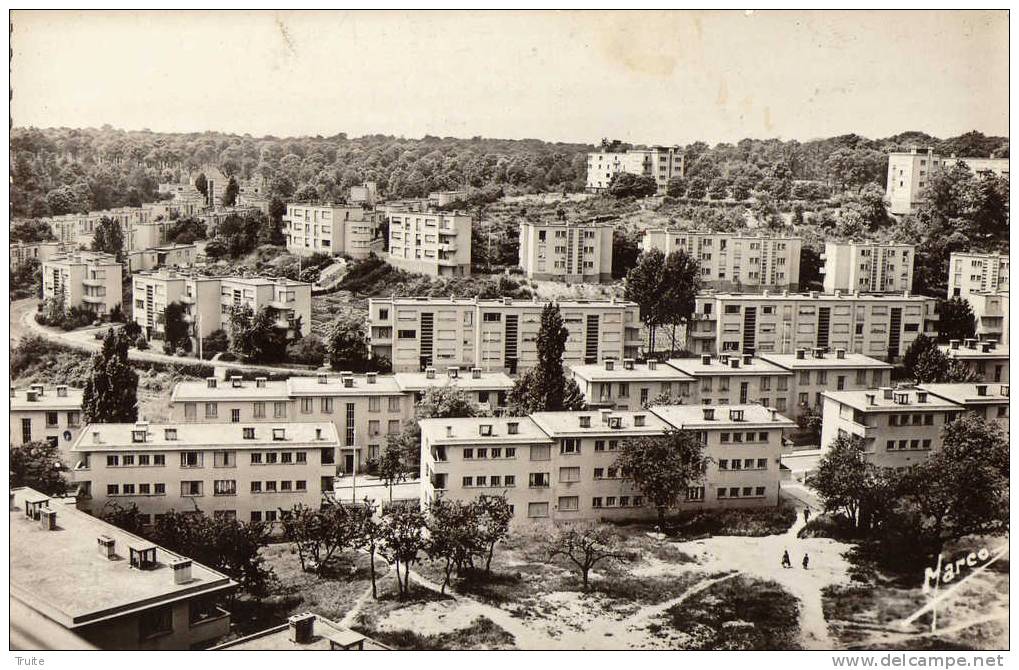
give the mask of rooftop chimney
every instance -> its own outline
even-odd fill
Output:
[[[319,384],[327,384],[328,378],[326,374],[324,373],[318,373],[316,376],[318,385]]]
[[[711,361],[711,356],[708,354],[702,354],[701,357],[701,361],[702,365],[710,365]]]
[[[837,349],[836,350],[836,355],[837,359],[845,359],[846,355],[846,350],[841,348]]]
[[[109,560],[113,560],[116,556],[115,551],[115,540],[105,535],[100,535],[97,539],[97,545],[100,556],[103,556]]]
[[[777,421],[778,419],[778,410],[774,408],[769,408],[769,410],[771,421]]]
[[[343,386],[346,388],[353,388],[354,384],[354,379],[351,375],[347,377],[343,377]]]
[[[924,391],[917,391],[916,396],[917,403],[927,403],[928,393]]]
[[[240,388],[242,385],[242,376],[234,375],[230,377],[231,383],[232,388]]]
[[[634,359],[630,358],[623,358],[623,365],[625,370],[634,370]]]
[[[893,396],[893,389],[890,387],[883,387],[879,390],[881,390],[883,395],[883,399],[891,400]]]
[[[806,350],[802,348],[797,348],[795,354],[796,359],[801,360],[805,359]]]
[[[291,616],[288,618],[289,630],[289,637],[290,641],[296,644],[309,644],[314,636],[314,630],[315,614],[308,612]]]
[[[367,384],[376,384],[377,380],[377,372],[366,372],[366,380]]]
[[[448,438],[452,438],[453,436],[453,428],[451,425],[447,425],[446,427],[445,425],[446,433],[446,437]]]
[[[59,385],[56,387],[57,397],[68,397],[68,385]]]
[[[206,377],[207,388],[212,389],[217,388],[217,379],[214,377]]]
[[[740,366],[740,362],[739,358],[735,357],[733,357],[729,362],[731,370],[732,369],[738,369]]]
[[[257,377],[255,381],[257,388],[265,388],[267,384],[267,377]]]
[[[614,361],[610,359],[606,359],[604,362],[604,369],[607,371],[613,371],[614,369]]]
[[[318,440],[317,441],[322,439],[322,428],[316,426],[315,431],[315,440]]]
[[[952,339],[949,343],[950,349],[954,350],[958,350],[960,347],[960,340],[956,339]]]
[[[977,384],[975,388],[978,396],[987,396],[988,385],[986,384]]]
[[[744,354],[742,357],[742,361],[744,366],[748,366],[752,365],[752,362],[753,356],[749,354]]]
[[[589,428],[591,425],[591,417],[588,415],[580,415],[579,418],[579,424],[581,428]]]
[[[179,558],[172,560],[171,565],[173,576],[174,584],[180,585],[189,583],[192,579],[192,560],[185,558]]]
[[[703,416],[704,421],[714,421],[714,414],[715,410],[712,408],[706,407],[702,408]]]
[[[872,393],[866,393],[865,396],[867,401],[867,405],[872,406],[876,404],[876,394]]]
[[[435,373],[436,371],[434,367],[426,367],[425,371],[426,379],[435,379]]]
[[[652,359],[647,361],[647,367],[649,371],[653,371],[657,369],[657,361]]]
[[[478,367],[472,367],[471,370],[471,375],[473,379],[482,379],[482,368]]]
[[[458,379],[459,368],[454,366],[448,366],[447,369],[447,374],[450,379]]]
[[[40,511],[40,518],[39,516],[40,527],[48,531],[56,530],[56,524],[57,514],[56,510],[46,508],[41,510]]]

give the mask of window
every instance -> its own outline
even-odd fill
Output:
[[[280,457],[280,462],[283,464],[293,464],[293,452],[281,452]]]
[[[196,402],[184,402],[185,420],[191,421],[196,420],[197,416]]]
[[[107,495],[110,496],[119,495],[119,485],[115,484],[107,484]]]
[[[551,447],[548,445],[532,445],[530,448],[530,461],[543,461],[550,460],[551,456]]]
[[[165,607],[154,608],[142,611],[139,617],[139,638],[143,641],[154,637],[167,634],[172,633],[173,629],[173,611],[172,606],[163,606]]]
[[[698,487],[691,487],[687,489],[686,496],[686,501],[703,501],[704,497],[704,486]]]
[[[580,441],[578,438],[568,438],[563,440],[560,450],[560,454],[581,454]]]
[[[505,475],[503,479],[503,485],[506,487],[515,487],[515,475]]]
[[[400,396],[393,396],[388,398],[388,411],[392,413],[393,412],[400,412]]]
[[[236,453],[232,451],[216,451],[214,454],[214,467],[222,468],[227,467],[231,468],[236,466]]]
[[[603,501],[602,497],[596,497],[592,498],[592,507],[595,508],[602,508],[603,506]]]
[[[197,468],[202,467],[202,456],[201,452],[193,451],[189,451],[180,453],[180,466],[183,468]]]
[[[257,401],[253,403],[253,414],[254,418],[265,418],[265,401]]]
[[[415,329],[398,329],[397,334],[397,339],[412,339],[412,340],[417,338],[417,334]]]
[[[313,409],[313,398],[309,397],[301,398],[301,403],[300,410],[302,414],[308,414],[312,413]]]
[[[252,511],[250,514],[250,521],[253,523],[260,523],[262,520],[262,515],[261,511]]]
[[[550,484],[550,480],[549,473],[529,473],[529,486],[533,488],[547,488]]]
[[[58,412],[46,412],[46,427],[54,427],[58,425]]]
[[[595,452],[601,452],[605,451],[605,440],[596,440],[594,446]]]
[[[718,462],[718,466],[719,470],[728,470],[729,468],[729,463],[728,459],[719,459]]]
[[[205,405],[205,419],[213,419],[218,417],[218,404],[214,402],[206,402]]]
[[[259,481],[250,481],[250,491],[253,493],[261,493],[262,489],[262,483]]]
[[[548,502],[533,502],[528,504],[528,518],[543,518],[548,516]]]
[[[558,498],[558,507],[559,511],[577,511],[579,508],[579,496],[563,496]]]
[[[284,401],[277,401],[273,403],[274,407],[274,418],[286,418],[287,414],[287,403]]]
[[[277,490],[277,484],[275,480],[271,481],[265,481],[265,491],[268,493],[275,493]]]
[[[307,464],[307,452],[300,451],[295,453],[295,459],[298,464]]]
[[[214,480],[214,495],[219,496],[231,496],[236,495],[236,480]]]
[[[381,411],[381,398],[374,396],[369,398],[368,411],[372,413],[377,413]]]
[[[181,496],[185,497],[202,496],[202,481],[181,481]]]
[[[335,450],[331,448],[325,448],[320,451],[321,463],[324,465],[330,465],[335,463]]]
[[[231,409],[231,423],[240,423],[240,409]]]
[[[580,481],[580,467],[561,467],[559,473],[559,482],[576,482]]]
[[[284,480],[280,482],[280,491],[292,491],[292,481],[288,480]]]
[[[150,466],[150,455],[146,454],[142,454],[138,456],[138,466]]]
[[[279,454],[276,452],[265,452],[265,462],[268,464],[274,464],[278,462],[279,458]]]
[[[295,480],[295,489],[302,492],[307,490],[307,484],[306,480]]]
[[[474,459],[474,448],[463,448],[463,458],[466,460],[470,460]]]

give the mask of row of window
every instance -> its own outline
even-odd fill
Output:
[[[888,440],[886,443],[886,450],[891,451],[916,450],[931,450],[932,439],[914,439],[908,440],[902,439],[897,442],[894,440]]]
[[[767,431],[750,431],[746,432],[720,432],[720,443],[731,443],[757,442],[767,442],[771,434]]]
[[[751,458],[745,459],[718,459],[718,470],[763,470],[767,469],[768,459],[762,458],[755,459]]]
[[[250,489],[251,493],[258,493],[295,492],[307,492],[307,484],[306,480],[296,480],[292,482],[289,480],[282,480],[278,482],[274,480],[266,481],[254,481],[250,482]]]

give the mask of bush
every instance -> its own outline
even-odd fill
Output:
[[[222,329],[217,329],[204,338],[202,344],[203,356],[211,357],[217,353],[226,352],[229,347],[229,341],[226,332]]]
[[[668,534],[686,537],[712,535],[743,536],[761,536],[785,533],[796,520],[796,510],[792,506],[784,504],[777,507],[738,509],[706,510],[683,512],[666,522]]]
[[[322,365],[327,354],[325,345],[319,337],[312,334],[295,341],[288,345],[287,350],[287,360],[292,363],[318,366]]]
[[[135,341],[135,347],[139,350],[143,351],[149,349],[149,343],[143,335],[138,335]]]
[[[123,335],[130,340],[135,340],[142,335],[142,327],[137,322],[128,320],[122,328]]]
[[[858,531],[846,517],[839,515],[824,515],[812,517],[799,532],[797,537],[804,538],[816,537],[829,538],[844,542],[854,541],[860,537]]]

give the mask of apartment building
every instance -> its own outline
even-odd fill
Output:
[[[72,465],[69,454],[70,448],[80,431],[83,391],[66,385],[47,386],[33,383],[29,388],[16,389],[13,385],[10,390],[10,418],[9,431],[11,448],[34,442],[47,442],[59,448],[65,464]]]
[[[486,370],[502,370],[512,375],[524,372],[537,363],[537,337],[540,327],[540,315],[546,304],[535,300],[410,297],[370,298],[367,323],[371,353],[375,357],[384,356],[391,361],[395,372],[418,371],[430,366],[480,367]],[[558,303],[569,334],[563,360],[568,365],[595,363],[608,359],[635,358],[643,341],[638,306],[634,303],[612,299],[565,301]]]
[[[89,310],[100,316],[105,316],[122,304],[122,266],[113,255],[88,251],[76,251],[56,255],[42,263],[43,300],[61,297],[66,308],[81,307]]]
[[[465,276],[471,273],[472,216],[454,212],[416,211],[396,207],[387,214],[389,225],[389,248],[387,262],[397,268],[409,272],[435,276]]]
[[[184,318],[192,327],[192,338],[205,337],[217,329],[228,330],[231,312],[234,307],[249,306],[255,313],[268,308],[276,319],[276,326],[287,329],[288,337],[294,337],[299,324],[302,336],[310,333],[311,315],[311,284],[282,278],[256,277],[207,277],[164,268],[158,270],[139,272],[132,276],[133,318],[141,326],[147,338],[160,340],[164,331],[162,320],[166,307],[173,302],[180,302],[184,309]],[[192,343],[196,349],[198,342]]]
[[[790,371],[794,375],[791,379],[787,416],[794,420],[811,408],[821,411],[823,405],[823,393],[828,390],[845,391],[856,391],[883,387],[891,384],[892,364],[861,354],[846,352],[843,348],[829,353],[820,347],[811,350],[799,349],[794,354],[761,354],[761,359]]]
[[[926,152],[921,152],[915,146],[908,152],[889,152],[886,195],[890,203],[890,211],[894,214],[910,214],[921,204],[923,191],[935,172],[950,168],[960,162],[964,162],[974,173],[987,172],[1008,178],[1009,174],[1009,159],[943,157],[934,153],[933,149],[928,148]]]
[[[647,229],[641,242],[642,250],[660,249],[665,255],[682,250],[699,263],[703,288],[734,292],[755,291],[764,289],[781,290],[796,290],[799,286],[800,258],[802,243],[799,237],[785,236],[749,235],[742,233],[661,229]]]
[[[925,384],[917,387],[933,396],[956,404],[966,412],[971,413],[989,422],[994,422],[999,425],[1007,439],[1009,435],[1009,384],[968,383],[949,383],[947,384]]]
[[[602,223],[551,221],[538,223],[521,222],[520,227],[519,265],[530,279],[551,280],[575,283],[589,283],[610,282],[612,278],[612,249],[613,227]]]
[[[287,623],[283,624],[215,646],[210,651],[379,651],[390,650],[386,646],[353,630],[315,613],[305,612],[288,617]]]
[[[670,178],[685,176],[685,157],[680,146],[652,146],[644,149],[631,149],[625,152],[612,152],[606,151],[592,152],[588,154],[586,187],[589,192],[600,192],[606,190],[616,174],[624,172],[636,175],[649,176],[655,179],[659,193],[663,193]]]
[[[697,432],[705,446],[705,455],[710,459],[704,481],[688,490],[682,500],[681,509],[749,507],[775,507],[779,504],[781,455],[785,431],[795,428],[795,423],[775,409],[755,404],[700,407],[675,405],[653,407],[652,411],[674,428]]]
[[[429,207],[445,207],[460,201],[464,201],[469,195],[469,191],[465,189],[456,190],[438,191],[429,193],[428,198]]]
[[[298,504],[318,508],[325,492],[331,492],[336,472],[336,456],[340,443],[335,427],[331,422],[205,423],[151,424],[141,421],[135,423],[88,424],[71,449],[78,460],[73,473],[78,489],[78,507],[96,515],[108,504],[137,505],[146,526],[168,511],[200,510],[209,515],[248,521],[277,521],[279,509],[287,510]]]
[[[695,311],[688,329],[688,348],[695,353],[792,353],[797,349],[811,349],[818,347],[828,350],[841,349],[891,361],[900,357],[919,334],[936,335],[936,299],[912,295],[872,295],[840,293],[772,294],[766,291],[760,294],[706,293],[697,297]]]
[[[1009,292],[1009,254],[955,252],[950,255],[948,287],[948,298],[958,297],[968,300],[973,293],[986,293]]]
[[[125,207],[81,213],[76,213],[42,218],[41,221],[49,226],[57,240],[66,244],[87,247],[91,245],[96,227],[102,219],[109,218],[119,225],[124,237],[124,251],[129,252],[141,250],[165,244],[167,231],[172,219],[179,216],[190,216],[194,214],[192,207],[172,201],[166,202],[147,203],[139,207]]]
[[[704,480],[681,494],[681,505],[685,508],[776,505],[779,496],[779,459],[783,431],[794,424],[774,411],[757,405],[710,407],[657,406],[645,411],[540,412],[523,418],[422,419],[422,505],[440,496],[460,500],[472,500],[482,495],[506,495],[516,522],[543,520],[615,519],[654,516],[656,512],[615,464],[625,440],[659,436],[671,429],[696,431],[713,461]]]
[[[379,235],[379,216],[375,212],[360,205],[352,206],[330,204],[288,203],[283,220],[283,231],[288,251],[295,254],[308,255],[319,253],[338,255],[347,255],[355,259],[367,258],[370,254],[372,241]]]
[[[70,245],[60,242],[51,241],[47,242],[15,242],[10,244],[10,270],[16,271],[31,260],[36,260],[41,263],[57,255],[71,250]]]
[[[976,374],[978,382],[1000,383],[1009,381],[1009,350],[1007,344],[1001,345],[993,341],[980,341],[974,338],[969,338],[963,341],[951,340],[948,345],[940,346],[941,351],[951,359],[959,362]]]
[[[828,391],[823,394],[823,403],[821,445],[824,450],[840,435],[854,436],[860,439],[870,461],[880,467],[891,468],[901,472],[926,460],[931,450],[940,448],[943,428],[958,416],[962,409],[958,404],[920,388],[908,387],[884,388],[867,391]]]
[[[486,413],[500,413],[506,410],[507,395],[514,385],[513,379],[501,371],[487,372],[477,366],[465,372],[456,367],[448,367],[444,375],[433,367],[428,367],[422,372],[401,372],[394,375],[397,386],[405,393],[412,394],[415,403],[420,402],[428,388],[438,386],[451,386],[464,392],[469,400]]]
[[[1009,294],[1006,290],[995,292],[972,292],[967,299],[971,306],[975,321],[975,336],[982,341],[993,341],[1007,346],[1009,341]]]
[[[172,267],[187,268],[193,265],[198,254],[196,244],[179,244],[175,243],[126,253],[126,260],[129,273],[151,270],[163,267]]]
[[[186,424],[225,421],[232,423],[285,423],[291,421],[330,422],[338,437],[338,472],[349,474],[361,470],[366,462],[380,457],[387,435],[400,433],[404,423],[414,416],[414,396],[400,387],[393,375],[341,373],[338,377],[319,373],[313,377],[292,377],[285,381],[269,381],[263,377],[247,382],[237,375],[222,383],[211,377],[204,381],[183,382],[176,384],[171,397],[170,420]]]
[[[832,294],[836,291],[871,293],[901,293],[912,289],[915,245],[867,242],[853,242],[841,243],[827,242],[822,258],[825,263],[821,271],[824,276],[824,292]]]
[[[651,359],[642,364],[627,358],[620,361],[609,358],[598,364],[571,365],[568,373],[577,383],[589,406],[625,411],[638,411],[646,408],[657,398],[666,394],[675,402],[691,402],[694,381],[693,377],[669,365]]]
[[[138,537],[74,507],[74,498],[49,498],[29,488],[19,487],[10,492],[10,580],[11,632],[19,647],[29,649],[69,648],[63,643],[70,641],[74,648],[157,651],[204,649],[230,631],[230,613],[219,606],[238,586],[225,575]],[[63,633],[55,645],[52,634]]]
[[[697,357],[670,359],[667,364],[694,379],[690,387],[690,400],[681,395],[681,401],[708,405],[742,405],[758,403],[764,407],[774,408],[781,413],[785,413],[789,404],[789,397],[793,372],[765,360],[746,354],[722,354],[717,357],[704,354]]]
[[[373,181],[367,181],[360,185],[351,186],[349,189],[348,201],[352,204],[362,204],[373,208],[379,199],[379,195],[377,183]]]

